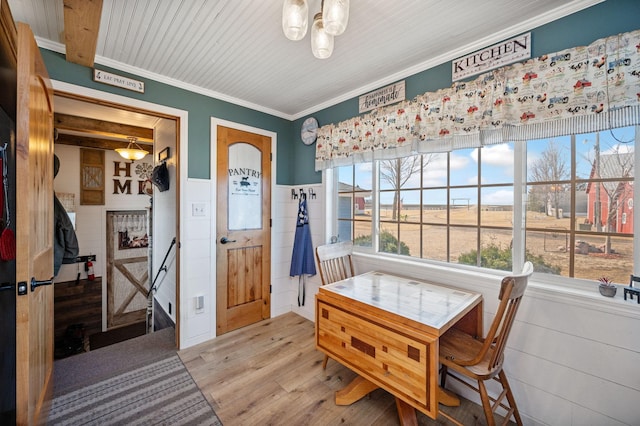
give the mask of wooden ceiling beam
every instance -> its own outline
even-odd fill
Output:
[[[66,57],[67,61],[89,67],[93,67],[97,44],[102,8],[102,0],[64,0],[64,36],[66,48]]]
[[[153,143],[153,129],[149,128],[130,125],[83,117],[75,116],[66,114],[54,113],[54,127],[59,130],[63,130],[93,134],[104,137],[112,137],[124,139],[128,137],[136,137],[138,142],[149,143]]]
[[[108,139],[88,137],[84,136],[59,133],[55,142],[57,144],[77,146],[88,148],[110,150],[114,150],[117,148],[126,148],[129,142]],[[151,151],[153,150],[153,146],[139,142],[141,148]]]

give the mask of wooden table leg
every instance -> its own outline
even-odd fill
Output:
[[[415,408],[404,401],[397,397],[396,398],[396,403],[400,424],[402,426],[418,426],[417,417]]]
[[[349,405],[359,400],[366,395],[374,390],[380,387],[360,376],[357,376],[344,388],[336,392],[335,397],[335,401],[336,405]]]
[[[452,392],[443,388],[438,385],[438,390],[437,399],[438,403],[440,403],[446,406],[455,407],[460,406],[460,400],[458,396]]]

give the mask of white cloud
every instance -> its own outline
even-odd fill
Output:
[[[455,170],[459,170],[467,168],[469,166],[470,162],[469,158],[465,156],[462,156],[458,155],[454,152],[452,152],[450,158],[450,166],[452,171]]]
[[[483,194],[482,202],[483,204],[502,205],[512,205],[514,196],[512,189],[502,189],[504,190],[499,190],[487,194]]]
[[[514,153],[512,148],[510,144],[503,143],[503,144],[492,145],[484,147],[482,153],[483,163],[486,164],[499,167],[504,167],[513,168],[513,163]]]

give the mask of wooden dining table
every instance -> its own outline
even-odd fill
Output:
[[[456,396],[438,387],[438,339],[453,326],[474,336],[482,336],[482,325],[483,299],[481,294],[449,286],[383,272],[373,271],[321,287],[316,295],[316,348],[355,372],[359,375],[342,390],[336,392],[335,402],[339,405],[348,405],[357,401],[375,389],[382,388],[395,396],[401,424],[406,425],[417,424],[416,409],[434,419],[438,416],[438,403],[449,405],[458,405],[459,401]]]

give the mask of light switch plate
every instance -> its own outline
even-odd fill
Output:
[[[192,216],[206,216],[206,204],[204,203],[193,203],[192,206]]]

